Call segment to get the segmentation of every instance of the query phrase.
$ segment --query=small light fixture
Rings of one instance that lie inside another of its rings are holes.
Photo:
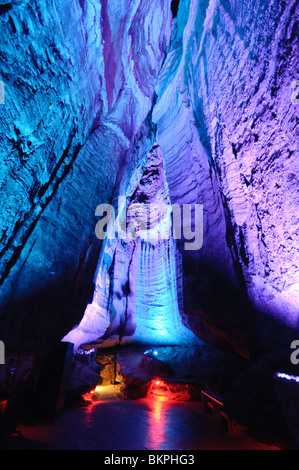
[[[284,379],[289,381],[293,381],[299,383],[299,376],[296,376],[280,372],[278,372],[274,375],[278,378]]]

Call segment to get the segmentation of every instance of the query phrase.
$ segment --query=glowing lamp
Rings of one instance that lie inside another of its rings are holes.
[[[299,383],[299,376],[290,375],[285,373],[284,373],[279,372],[274,375],[278,378],[279,378],[294,382]]]

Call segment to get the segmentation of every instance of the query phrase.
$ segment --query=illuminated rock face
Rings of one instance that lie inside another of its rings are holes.
[[[153,345],[174,345],[198,342],[195,336],[183,325],[179,310],[177,288],[176,243],[172,235],[171,207],[165,174],[163,154],[159,145],[155,143],[136,173],[141,175],[136,188],[135,177],[127,186],[126,193],[119,198],[125,198],[124,211],[119,204],[119,211],[109,227],[109,237],[105,238],[95,280],[95,290],[92,303],[88,305],[82,320],[63,340],[74,344],[75,349],[83,344],[111,339],[124,343],[130,342]],[[120,224],[124,227],[123,231],[117,229]]]
[[[4,7],[0,19],[9,30],[0,47],[5,60],[1,78],[5,85],[5,106],[1,105],[1,133],[7,137],[1,141],[1,208],[1,330],[13,347],[22,339],[26,345],[43,345],[63,337],[78,323],[76,343],[111,337],[158,342],[156,332],[171,331],[166,344],[185,335],[185,325],[199,337],[222,347],[231,347],[246,357],[261,347],[289,346],[286,327],[293,338],[299,322],[298,233],[298,108],[296,90],[298,48],[295,19],[298,15],[297,1],[181,0],[176,18],[172,18],[170,0],[75,1],[39,2]],[[118,196],[126,196],[128,204],[139,201],[144,181],[146,201],[165,201],[169,204],[204,204],[203,245],[199,250],[189,251],[171,238],[159,245],[152,245],[139,239],[127,243],[100,241],[95,236],[95,209],[100,203],[112,203],[117,208]],[[143,180],[148,156],[154,156],[153,164],[159,167],[157,180]]]
[[[171,12],[168,1],[131,0],[124,2],[67,0],[50,2],[37,0],[30,3],[10,3],[0,8],[0,19],[4,34],[0,46],[2,62],[0,77],[5,86],[5,104],[0,107],[1,157],[1,258],[0,271],[1,293],[1,336],[12,349],[22,344],[27,347],[44,346],[61,338],[82,316],[88,302],[93,296],[93,278],[102,244],[95,236],[95,209],[99,204],[109,202],[123,172],[129,172],[128,164],[131,159],[134,142],[151,108],[156,80],[164,59],[171,32]],[[152,142],[147,144],[144,136],[141,150],[149,151]]]
[[[186,203],[196,201],[204,204],[204,246],[197,254],[183,253],[185,292],[185,313],[189,312],[190,324],[213,342],[213,332],[241,352],[256,349],[256,340],[270,348],[289,345],[289,337],[284,335],[284,329],[289,328],[292,336],[299,325],[298,283],[299,279],[298,222],[298,140],[298,111],[294,81],[298,74],[296,67],[298,48],[295,37],[298,2],[266,2],[259,0],[249,2],[189,0],[181,2],[171,46],[156,86],[158,98],[153,114],[153,120],[157,126],[157,139],[163,151],[171,201]]]

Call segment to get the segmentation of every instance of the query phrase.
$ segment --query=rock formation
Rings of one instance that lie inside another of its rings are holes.
[[[164,0],[128,0],[124,2],[69,0],[62,2],[37,1],[1,3],[0,20],[6,32],[1,43],[1,80],[4,84],[5,100],[1,107],[1,250],[0,271],[1,293],[1,337],[9,349],[44,347],[67,336],[76,325],[84,323],[87,334],[83,342],[113,337],[160,342],[157,331],[166,333],[167,344],[187,334],[252,359],[264,351],[287,348],[298,332],[298,135],[297,81],[298,77],[297,1],[182,0],[178,3]],[[183,241],[170,238],[162,243],[150,244],[137,238],[130,243],[99,240],[96,235],[96,208],[103,203],[117,207],[118,196],[124,196],[128,204],[167,201],[166,207],[175,204],[203,207],[203,246],[197,250],[185,250]]]
[[[99,204],[109,202],[123,172],[129,171],[135,139],[142,138],[142,150],[150,148],[142,126],[151,110],[155,83],[164,59],[171,32],[171,12],[162,0],[151,2],[135,0],[129,2],[85,1],[70,0],[63,2],[15,2],[2,5],[0,20],[6,32],[1,43],[1,79],[5,86],[5,102],[1,109],[1,208],[1,334],[8,348],[43,348],[60,339],[81,319],[87,304],[93,297],[93,278],[102,244],[95,236],[96,219],[95,210]]]

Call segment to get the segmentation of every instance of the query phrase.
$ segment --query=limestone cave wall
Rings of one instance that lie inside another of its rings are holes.
[[[233,350],[248,358],[262,351],[288,347],[298,329],[299,300],[298,257],[298,100],[296,88],[298,77],[298,1],[181,0],[177,9],[171,0],[129,0],[125,1],[93,0],[35,1],[0,2],[2,40],[0,45],[1,79],[4,85],[3,102],[0,106],[1,152],[1,185],[0,334],[8,348],[42,348],[62,338],[80,322],[96,294],[99,261],[108,246],[95,235],[97,205],[114,203],[120,194],[130,197],[129,186],[136,189],[142,180],[146,159],[154,144],[158,144],[163,160],[164,180],[169,204],[203,204],[203,246],[198,250],[186,250],[179,241],[162,256],[148,256],[149,266],[140,268],[140,252],[131,253],[119,245],[113,267],[107,279],[109,292],[104,326],[112,326],[113,333],[130,318],[127,309],[129,295],[140,295],[141,283],[134,282],[126,292],[127,278],[120,279],[123,265],[134,267],[130,274],[153,280],[151,290],[161,288],[162,279],[169,279],[165,266],[175,261],[176,273],[163,288],[176,293],[174,301],[183,325],[197,337],[221,348]],[[148,291],[142,299],[143,308],[150,308],[153,300]]]

